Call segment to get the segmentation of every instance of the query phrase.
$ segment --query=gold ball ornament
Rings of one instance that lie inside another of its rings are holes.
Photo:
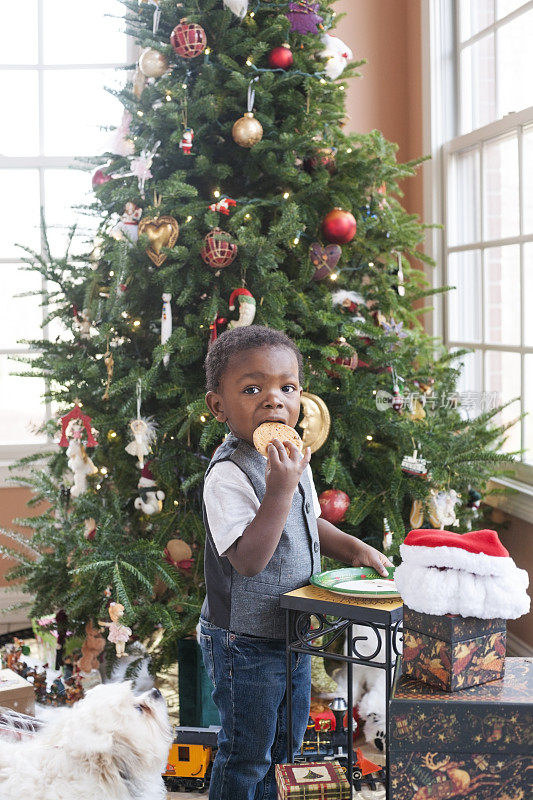
[[[165,74],[169,67],[169,63],[164,54],[159,51],[152,48],[146,48],[139,58],[139,68],[143,75],[148,78],[158,78]]]
[[[299,425],[303,432],[302,437],[304,448],[310,447],[312,453],[316,452],[327,440],[329,433],[331,424],[330,413],[325,403],[319,396],[304,391],[301,396],[301,402],[303,417]]]
[[[234,123],[232,130],[232,135],[235,142],[239,145],[246,148],[251,148],[261,140],[263,135],[263,129],[261,124],[254,116],[252,112],[246,112],[243,116]]]

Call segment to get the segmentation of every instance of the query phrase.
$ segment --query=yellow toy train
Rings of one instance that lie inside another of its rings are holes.
[[[213,725],[207,728],[176,726],[174,740],[169,753],[167,766],[163,776],[168,791],[192,790],[203,791],[208,787],[214,755],[217,745],[217,739],[220,726]]]

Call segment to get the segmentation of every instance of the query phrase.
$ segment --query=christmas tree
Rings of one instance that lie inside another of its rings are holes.
[[[313,445],[313,471],[325,514],[347,531],[395,556],[409,527],[454,525],[461,532],[470,528],[489,477],[510,459],[499,452],[506,432],[493,421],[498,409],[489,409],[474,419],[464,418],[457,400],[458,359],[422,330],[420,300],[433,294],[416,262],[430,263],[420,248],[425,228],[401,207],[401,181],[414,174],[418,163],[398,164],[395,147],[377,131],[363,135],[343,131],[346,82],[361,65],[332,31],[336,18],[330,0],[293,2],[232,0],[185,0],[178,9],[170,0],[148,3],[126,2],[128,27],[143,49],[133,79],[119,94],[125,113],[110,153],[92,164],[95,200],[88,212],[100,218],[99,237],[83,257],[28,254],[28,268],[41,271],[48,284],[42,300],[66,333],[53,341],[31,342],[36,351],[25,374],[45,377],[58,414],[46,427],[55,443],[42,466],[21,479],[49,508],[25,523],[35,531],[32,540],[5,531],[14,544],[1,550],[19,560],[11,573],[34,597],[32,616],[66,611],[70,630],[82,633],[86,622],[106,619],[110,599],[124,605],[124,621],[138,638],[153,641],[153,668],[176,660],[176,641],[194,631],[203,598],[202,479],[212,453],[228,431],[210,417],[205,404],[203,362],[211,340],[227,326],[255,323],[283,330],[297,342],[305,360],[304,441]]]

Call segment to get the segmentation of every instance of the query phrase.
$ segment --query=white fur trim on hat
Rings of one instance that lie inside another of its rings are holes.
[[[511,566],[503,575],[486,575],[474,574],[458,569],[441,569],[430,566],[418,566],[405,562],[396,568],[394,576],[396,586],[405,604],[415,611],[435,615],[458,614],[464,617],[516,619],[529,611],[530,599],[526,592],[529,581],[527,571],[518,568],[510,558]]]
[[[473,553],[457,547],[439,546],[440,547],[413,546],[402,544],[399,549],[403,563],[408,564],[412,567],[443,567],[466,571],[478,575],[509,575],[516,567],[511,557],[492,556],[481,553]]]

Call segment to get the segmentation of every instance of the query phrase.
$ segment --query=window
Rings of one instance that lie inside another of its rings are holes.
[[[40,275],[23,269],[21,244],[41,253],[40,208],[46,221],[52,254],[63,255],[68,231],[74,222],[78,225],[76,249],[80,253],[93,238],[97,220],[72,209],[91,200],[91,174],[81,170],[77,157],[97,155],[108,149],[109,132],[101,129],[102,125],[119,125],[123,105],[104,88],[118,88],[125,82],[125,74],[115,69],[136,59],[127,50],[132,47],[121,29],[124,6],[116,0],[93,0],[82,8],[71,0],[20,0],[16,3],[2,3],[0,10],[0,93],[3,99],[4,123],[0,128],[0,268],[3,290],[0,296],[0,458],[5,462],[37,449],[45,443],[33,432],[51,412],[41,401],[45,381],[9,375],[20,367],[9,356],[27,352],[29,347],[19,343],[19,339],[44,338],[50,334],[40,328],[45,312],[36,297],[16,298],[17,294],[40,288]]]
[[[533,165],[533,3],[514,0],[433,0],[429,23],[432,41],[437,42],[442,59],[451,51],[447,72],[441,63],[440,87],[441,114],[440,133],[432,129],[431,149],[439,154],[443,193],[440,217],[445,224],[441,248],[432,252],[444,267],[439,283],[458,287],[444,298],[440,327],[447,345],[452,349],[467,347],[475,351],[466,357],[459,390],[479,398],[476,413],[497,403],[520,398],[501,413],[500,422],[515,420],[521,412],[533,412],[533,316],[530,302],[533,286],[533,190],[530,177]],[[518,476],[533,483],[533,421],[529,416],[510,430],[505,450],[525,449]],[[449,31],[447,43],[442,41],[442,27]]]

